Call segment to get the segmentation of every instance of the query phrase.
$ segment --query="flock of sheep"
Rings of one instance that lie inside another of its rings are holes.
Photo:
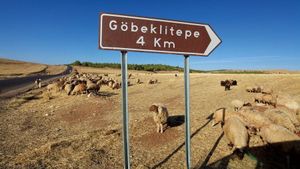
[[[279,151],[287,154],[300,152],[300,139],[299,134],[300,125],[299,112],[299,104],[293,100],[284,99],[279,106],[278,101],[278,95],[275,95],[272,90],[263,88],[262,86],[258,86],[254,87],[247,87],[246,92],[253,92],[258,93],[254,96],[253,103],[237,100],[233,100],[231,103],[233,107],[233,111],[229,111],[224,108],[217,109],[213,116],[213,125],[220,123],[223,129],[225,135],[233,149],[233,151],[243,152],[244,149],[248,148],[249,139],[253,136],[259,136],[266,145],[278,144],[282,144],[279,148]],[[266,111],[259,111],[258,107],[264,107]],[[291,142],[288,144],[284,144],[286,142]]]
[[[300,153],[300,136],[299,138],[300,120],[299,115],[300,111],[300,107],[298,103],[293,100],[285,99],[278,108],[277,103],[278,95],[274,95],[273,91],[259,86],[260,87],[248,88],[245,90],[248,92],[254,92],[258,94],[254,96],[253,103],[237,100],[233,100],[231,103],[233,107],[233,111],[229,111],[225,108],[220,108],[215,111],[213,115],[213,121],[212,125],[214,126],[221,123],[222,128],[225,136],[229,142],[229,145],[234,153],[238,153],[238,155],[243,155],[245,149],[249,148],[249,141],[251,137],[258,136],[265,145],[285,144],[275,147],[281,152],[285,153],[288,158],[290,153]],[[149,111],[153,113],[153,118],[157,128],[157,132],[162,133],[166,129],[168,116],[169,114],[166,106],[160,103],[156,103],[150,106]],[[257,110],[260,105],[268,110],[262,111]],[[283,143],[290,142],[287,144]]]
[[[254,136],[259,136],[265,144],[269,144],[280,143],[290,141],[300,141],[300,137],[298,136],[300,124],[299,113],[300,107],[298,103],[292,100],[286,100],[279,105],[278,102],[278,95],[274,94],[273,90],[265,88],[262,86],[255,86],[253,87],[247,87],[246,91],[250,93],[255,93],[253,97],[253,102],[247,102],[239,100],[233,100],[231,103],[233,107],[232,112],[225,108],[220,108],[215,111],[213,115],[213,126],[221,123],[224,134],[229,141],[229,145],[233,148],[233,152],[243,152],[248,146],[250,138]],[[47,91],[64,91],[69,95],[74,95],[86,93],[98,93],[103,85],[107,85],[112,89],[118,89],[123,85],[117,80],[107,75],[102,76],[95,74],[79,74],[76,70],[73,75],[61,79],[47,86]],[[155,103],[150,106],[149,111],[153,113],[153,119],[156,124],[158,134],[159,133],[163,133],[167,127],[169,114],[166,106],[160,103]],[[280,150],[285,153],[288,153],[292,151],[300,152],[300,144],[290,144],[280,147]],[[233,85],[237,85],[237,82],[233,80],[221,81],[221,85],[227,87]],[[157,79],[150,79],[147,84],[153,84],[158,83]],[[136,84],[142,84],[141,80],[136,78]],[[263,107],[267,110],[262,111],[257,107]],[[129,79],[133,76],[130,73]],[[128,85],[130,85],[129,80]]]
[[[109,77],[107,73],[102,76],[98,74],[94,74],[84,73],[80,74],[75,70],[73,74],[70,76],[61,78],[48,85],[47,86],[47,92],[51,93],[52,92],[57,92],[64,91],[68,95],[89,94],[99,94],[101,87],[105,85],[109,87],[113,90],[117,89],[121,89],[122,83],[118,81],[118,79],[111,77]],[[154,84],[158,83],[158,79],[150,79],[147,84]],[[36,80],[35,83],[40,89],[41,86],[41,80]],[[140,79],[136,78],[136,84],[141,84],[143,83]],[[132,78],[132,74],[129,74],[128,79]],[[128,81],[128,86],[132,85],[130,81]],[[120,75],[115,75],[118,76]]]

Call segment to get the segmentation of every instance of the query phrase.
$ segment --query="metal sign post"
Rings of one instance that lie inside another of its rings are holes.
[[[188,169],[191,168],[191,158],[190,154],[191,150],[190,145],[190,98],[189,55],[202,56],[207,56],[221,43],[220,39],[208,24],[188,22],[151,18],[114,14],[102,13],[99,17],[100,22],[99,29],[99,40],[98,44],[100,49],[113,50],[117,50],[122,51],[122,59],[121,63],[122,75],[122,101],[123,123],[123,136],[124,158],[124,169],[130,169],[129,143],[128,128],[129,124],[128,115],[128,102],[127,79],[127,51],[133,51],[150,52],[172,54],[184,55],[184,79],[185,101],[185,135],[186,157],[186,165]]]
[[[188,55],[184,55],[184,82],[185,100],[185,138],[186,156],[186,163],[187,169],[189,169],[191,165],[190,164],[190,127],[190,80],[189,75],[190,71],[189,64],[189,57]]]
[[[121,68],[122,74],[121,72],[122,80],[122,104],[123,122],[123,142],[124,160],[124,168],[126,169],[130,169],[129,149],[129,136],[128,131],[129,127],[128,108],[128,100],[127,81],[128,81],[127,76],[127,51],[121,51]]]

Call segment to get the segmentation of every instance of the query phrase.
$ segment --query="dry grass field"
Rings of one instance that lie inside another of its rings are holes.
[[[18,97],[7,100],[1,100],[0,111],[0,168],[101,168],[110,169],[123,168],[122,150],[121,95],[120,90],[113,90],[105,86],[101,90],[101,96],[86,96],[88,95],[69,96],[64,93],[56,93],[50,101],[44,95],[44,89],[37,89]],[[172,169],[185,168],[184,125],[184,84],[182,72],[176,78],[173,73],[153,73],[130,71],[133,75],[130,80],[133,85],[128,88],[129,94],[130,155],[132,168],[167,168]],[[290,97],[300,103],[300,74],[206,74],[192,73],[190,77],[191,97],[191,131],[192,135],[191,144],[192,165],[198,167],[205,166],[209,168],[258,168],[262,166],[274,165],[277,161],[269,157],[265,159],[259,159],[259,154],[245,155],[243,159],[229,158],[231,151],[228,147],[226,138],[222,134],[221,126],[211,127],[211,115],[217,108],[225,107],[232,111],[230,103],[233,99],[238,99],[253,102],[253,94],[245,91],[246,86],[259,84],[272,88],[279,96]],[[152,116],[148,109],[151,104],[159,102],[165,104],[168,108],[172,125],[162,134],[156,132],[156,127],[153,121]],[[119,70],[75,67],[81,72],[109,73],[109,77],[118,78]],[[239,83],[229,91],[224,91],[224,87],[220,87],[220,80],[235,79]],[[259,139],[250,139],[250,147],[259,146],[261,143]],[[146,83],[150,79],[158,79],[158,84],[150,85]],[[134,83],[137,78],[141,79],[142,84]]]
[[[22,76],[26,76],[32,74],[41,73],[54,74],[58,74],[62,72],[66,69],[66,66],[60,65],[50,65],[40,64],[28,62],[18,61],[2,58],[0,58],[0,79],[3,78],[13,77]]]

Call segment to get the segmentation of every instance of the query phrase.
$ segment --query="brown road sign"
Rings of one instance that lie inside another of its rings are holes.
[[[133,51],[152,52],[176,54],[206,56],[210,54],[221,42],[219,38],[208,24],[193,23],[160,19],[148,18],[115,14],[108,14],[104,13],[100,15],[99,48],[112,50]]]

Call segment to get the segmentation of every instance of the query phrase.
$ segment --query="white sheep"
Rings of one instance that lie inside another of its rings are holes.
[[[74,87],[74,85],[72,84],[66,84],[64,87],[65,92],[66,90],[67,95],[70,95]]]
[[[260,129],[263,126],[270,124],[272,124],[272,121],[268,118],[265,116],[260,112],[254,110],[248,109],[241,109],[241,110],[237,112],[242,116],[245,121],[247,125],[248,126],[252,126],[256,128],[256,129]]]
[[[273,144],[281,144],[283,145],[279,146],[283,152],[288,153],[291,151],[296,150],[296,152],[300,152],[300,147],[299,140],[300,142],[300,137],[295,134],[287,129],[279,125],[274,124],[270,124],[262,127],[259,133],[259,134],[266,143]]]
[[[262,102],[263,94],[259,93],[257,93],[254,97],[254,102],[261,103]]]
[[[273,92],[273,90],[269,88],[264,88],[262,91],[263,94],[272,94]]]
[[[81,84],[76,85],[73,90],[72,89],[71,95],[76,95],[84,93],[86,90],[86,85],[83,83],[79,83]]]
[[[244,151],[242,150],[248,146],[248,143],[249,137],[245,122],[244,121],[237,113],[227,113],[224,108],[222,108],[217,110],[216,111],[213,116],[213,125],[215,125],[221,122],[224,133],[224,134],[228,140],[230,145],[233,146],[233,152],[237,149],[242,152]]]
[[[164,129],[164,127],[167,127],[168,113],[167,107],[162,104],[158,103],[160,104],[152,104],[149,109],[150,112],[153,112],[153,117],[154,121],[156,124],[157,128],[157,132],[163,133]]]
[[[87,80],[86,88],[88,92],[93,91],[97,91],[95,92],[99,91],[100,87],[100,85],[96,85],[98,84],[92,82],[91,80]]]
[[[264,104],[268,104],[274,106],[276,109],[277,103],[277,101],[278,95],[264,94],[262,97],[262,101]]]
[[[275,124],[280,125],[288,129],[293,132],[296,132],[297,131],[296,128],[290,118],[282,111],[275,109],[269,109],[262,113],[267,117]]]
[[[251,106],[251,104],[249,103],[243,102],[245,101],[238,100],[234,100],[230,103],[233,105],[234,111],[238,111],[244,106]]]

